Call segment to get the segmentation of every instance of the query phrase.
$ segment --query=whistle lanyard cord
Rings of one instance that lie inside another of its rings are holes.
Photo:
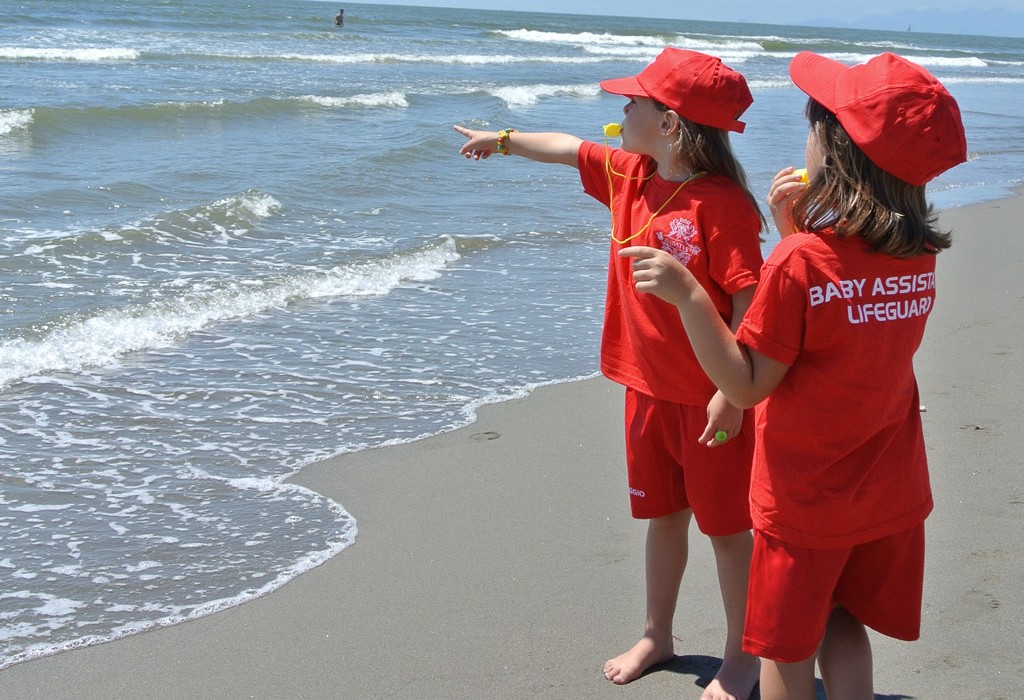
[[[679,185],[660,207],[650,216],[645,224],[637,231],[631,235],[621,240],[615,237],[615,216],[613,208],[614,196],[612,175],[628,180],[635,180],[646,181],[655,176],[655,171],[646,176],[628,176],[613,169],[610,157],[610,150],[606,138],[605,143],[605,167],[609,190],[609,209],[611,216],[611,230],[610,237],[616,244],[623,245],[643,234],[648,228],[656,217],[662,212],[681,190],[685,186],[692,181],[704,175],[705,171],[699,171],[692,173],[683,181]]]

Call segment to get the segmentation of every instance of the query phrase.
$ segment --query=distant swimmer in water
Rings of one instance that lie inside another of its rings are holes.
[[[340,9],[338,13],[334,18],[334,24],[337,26],[343,26],[344,22],[344,9]]]

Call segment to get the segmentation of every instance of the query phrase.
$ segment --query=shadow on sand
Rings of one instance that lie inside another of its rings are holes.
[[[678,674],[696,676],[694,684],[702,688],[706,688],[716,675],[723,661],[717,657],[698,655],[691,655],[681,656],[677,655],[672,660],[652,667],[648,672],[666,671]],[[915,700],[914,697],[901,694],[879,694],[875,693],[874,700]],[[827,700],[824,688],[820,679],[816,679],[817,700]],[[760,700],[759,688],[755,687],[750,700]]]

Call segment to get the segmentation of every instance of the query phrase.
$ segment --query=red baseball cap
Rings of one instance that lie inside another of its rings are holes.
[[[725,65],[718,58],[697,52],[668,47],[657,56],[654,61],[636,76],[606,80],[600,83],[601,89],[609,93],[632,97],[643,96],[656,100],[691,121],[720,129],[742,133],[746,125],[737,119],[754,101],[743,76]]]
[[[833,113],[854,142],[876,166],[913,185],[923,185],[939,174],[966,160],[966,137],[958,104],[942,84],[922,67],[892,53],[885,52],[860,65],[852,67],[810,52],[801,52],[792,60],[789,70],[791,78],[800,89]]]

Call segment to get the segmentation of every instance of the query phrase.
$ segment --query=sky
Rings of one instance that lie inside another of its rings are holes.
[[[763,0],[714,0],[710,2],[681,2],[677,0],[517,0],[513,3],[500,3],[489,0],[356,0],[363,3],[515,10],[598,15],[622,15],[642,17],[778,24],[808,24],[824,26],[903,30],[911,23],[920,31],[978,33],[1002,36],[1024,36],[1024,0],[856,0],[809,0],[801,2],[774,2]]]

